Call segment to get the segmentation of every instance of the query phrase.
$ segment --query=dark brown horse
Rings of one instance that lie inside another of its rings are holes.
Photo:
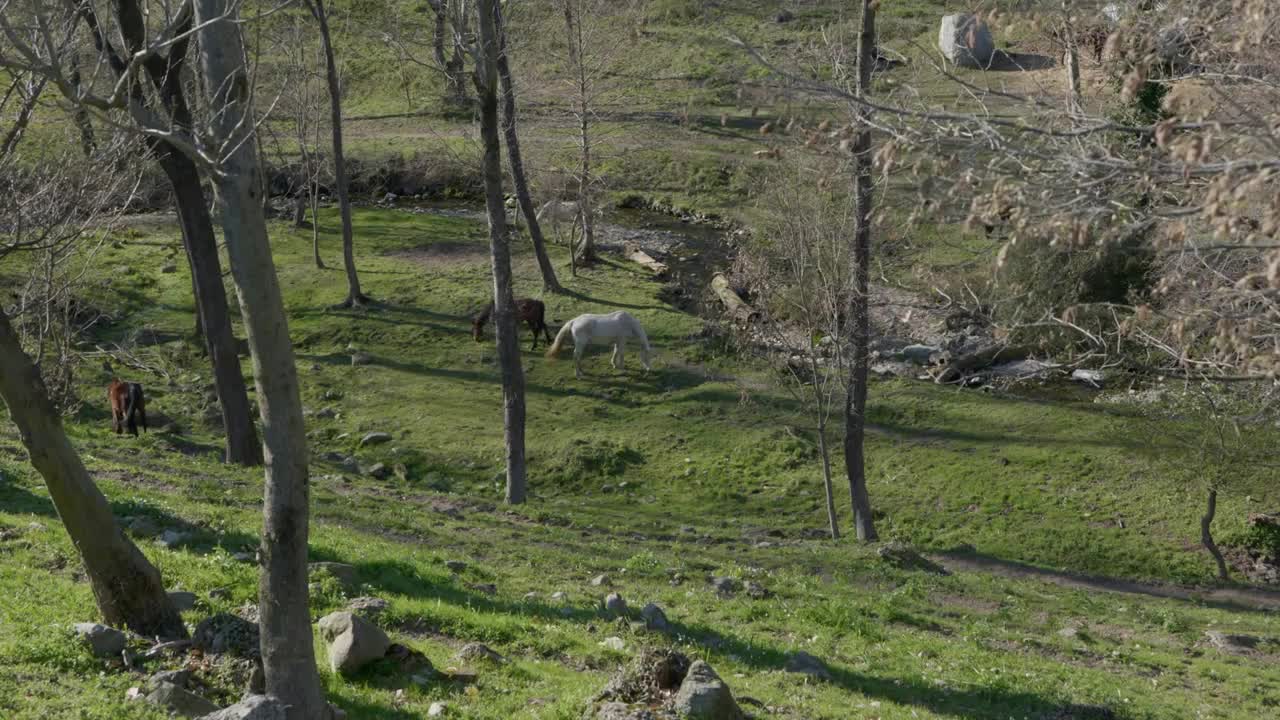
[[[545,306],[543,302],[533,299],[522,298],[515,301],[518,319],[527,323],[534,334],[531,350],[536,349],[540,332],[544,334],[547,342],[551,342],[552,338],[545,320]],[[478,342],[483,340],[483,330],[494,310],[494,303],[489,303],[481,313],[474,318],[472,322],[474,339]]]
[[[136,437],[138,433],[139,420],[144,431],[148,431],[145,407],[145,400],[142,387],[139,383],[123,382],[117,378],[113,378],[108,388],[108,394],[112,415],[112,426],[116,434],[121,434],[126,424],[129,432]]]

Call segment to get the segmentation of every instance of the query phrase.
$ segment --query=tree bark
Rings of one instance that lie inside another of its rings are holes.
[[[517,333],[517,323],[502,184],[501,153],[498,124],[498,71],[499,41],[497,31],[498,0],[478,0],[479,47],[483,65],[476,68],[475,82],[480,104],[481,134],[484,149],[483,174],[491,249],[494,297],[494,315],[504,400],[504,429],[507,459],[506,501],[511,504],[524,503],[526,496],[525,429],[525,383]]]
[[[874,527],[865,471],[865,429],[868,382],[870,322],[869,301],[869,279],[872,197],[871,137],[865,110],[858,109],[859,126],[854,145],[855,203],[855,233],[852,256],[854,285],[849,316],[853,326],[852,366],[846,394],[844,452],[857,538],[862,542],[879,539]],[[857,77],[857,95],[864,96],[869,92],[876,51],[875,47],[874,0],[862,0],[861,29],[858,42]]]
[[[260,585],[261,650],[267,691],[289,706],[289,720],[310,720],[329,717],[315,662],[310,613],[307,565],[309,522],[309,484],[306,441],[295,361],[284,307],[268,239],[257,165],[256,145],[248,135],[254,131],[249,78],[241,60],[244,56],[236,0],[197,0],[194,4],[200,39],[201,63],[213,116],[214,148],[222,149],[218,182],[221,193],[223,229],[252,356],[260,408],[267,465],[264,496],[264,524],[261,547],[263,573]]]
[[[440,54],[436,58],[442,62],[446,83],[445,103],[457,110],[465,108],[467,104],[465,68],[465,50],[462,44],[462,39],[468,33],[465,3],[460,5],[461,0],[453,0],[452,8],[449,0],[438,0],[440,4],[440,12],[451,18],[454,29],[451,58],[444,62],[443,45],[443,22],[438,16],[437,25],[441,42]]]
[[[574,15],[571,0],[564,0],[563,6],[566,24],[570,64],[576,74],[577,113],[580,150],[580,161],[578,203],[583,232],[582,243],[575,260],[588,263],[596,259],[594,236],[593,211],[590,194],[592,162],[591,157],[589,84],[583,51],[582,19]]]
[[[1212,535],[1211,525],[1216,515],[1217,488],[1210,488],[1208,492],[1206,513],[1202,517],[1200,523],[1202,544],[1212,556],[1217,566],[1218,578],[1225,581],[1230,579],[1228,568],[1223,556]]]
[[[496,12],[495,23],[499,44],[497,71],[501,85],[502,99],[503,125],[507,154],[518,204],[528,226],[536,257],[544,283],[544,290],[554,293],[563,292],[546,249],[545,239],[536,216],[536,210],[528,186],[522,160],[517,129],[517,118],[514,85],[508,59],[505,30],[500,6]]]
[[[187,632],[179,614],[166,592],[159,572],[117,526],[106,497],[98,489],[64,431],[59,413],[53,407],[39,372],[24,353],[7,317],[0,311],[0,393],[35,468],[43,478],[59,516],[80,555],[98,607],[106,624],[127,628],[143,636],[171,639],[187,637]]]
[[[323,52],[326,60],[326,73],[330,99],[332,136],[336,191],[341,215],[344,265],[348,283],[348,295],[341,307],[361,306],[370,299],[362,293],[354,260],[353,243],[353,232],[349,191],[349,181],[345,160],[343,144],[341,103],[341,89],[324,0],[308,0],[308,4],[319,25]]]

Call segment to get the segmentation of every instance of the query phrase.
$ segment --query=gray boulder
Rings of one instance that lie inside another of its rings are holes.
[[[995,54],[995,46],[989,27],[979,18],[970,14],[954,14],[942,17],[939,35],[939,47],[946,59],[957,66],[975,68],[986,68],[991,65]]]
[[[597,587],[605,587],[613,585],[611,579],[607,574],[602,574],[593,578],[590,582],[591,585]]]
[[[641,611],[641,616],[645,623],[647,629],[660,632],[665,632],[670,629],[670,624],[662,608],[658,605],[654,603],[648,603]]]
[[[459,659],[469,661],[473,661],[483,660],[500,664],[506,662],[506,658],[486,645],[474,641],[463,646],[455,656]]]
[[[674,706],[678,715],[694,720],[743,720],[744,715],[733,698],[729,688],[706,662],[699,660],[692,664],[675,697]]]
[[[902,348],[901,353],[903,360],[917,365],[926,366],[932,363],[934,357],[941,352],[940,348],[933,346],[918,344],[911,344]]]
[[[367,620],[349,612],[341,611],[326,616],[319,621],[319,627],[323,638],[329,643],[329,658],[332,671],[343,674],[352,673],[371,662],[383,657],[391,645],[389,638],[381,629]]]
[[[612,615],[617,616],[624,616],[627,612],[627,605],[625,600],[620,594],[615,592],[610,594],[605,598],[604,603],[605,610]]]
[[[126,646],[127,638],[123,632],[98,623],[79,623],[74,626],[74,632],[86,642],[96,657],[110,657],[119,656]]]
[[[193,645],[205,652],[214,653],[227,653],[243,657],[255,657],[260,653],[259,640],[260,632],[257,624],[235,615],[227,613],[219,613],[204,619],[198,623],[192,636]]]
[[[365,617],[373,618],[380,614],[389,607],[389,603],[385,599],[374,597],[359,597],[350,601],[348,605],[348,609]]]
[[[251,695],[236,704],[200,717],[199,720],[287,720],[286,706],[273,697],[264,695]]]
[[[180,687],[172,683],[163,681],[156,683],[156,688],[146,696],[147,701],[167,709],[170,713],[183,717],[193,718],[207,715],[218,710],[218,706],[201,696]]]
[[[392,437],[389,433],[383,432],[370,432],[363,436],[360,442],[361,447],[386,443],[391,441]]]
[[[727,597],[732,596],[741,588],[741,584],[735,579],[730,577],[713,577],[712,584],[717,593],[722,596]]]

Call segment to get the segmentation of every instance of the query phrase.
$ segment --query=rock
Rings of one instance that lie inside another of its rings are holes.
[[[347,606],[350,611],[361,615],[368,618],[374,618],[389,607],[389,603],[385,599],[365,596],[356,598],[350,601]]]
[[[662,608],[658,605],[652,602],[645,605],[640,614],[644,621],[646,628],[653,631],[664,632],[670,630],[670,624]]]
[[[440,717],[444,716],[447,710],[447,704],[437,701],[431,704],[428,709],[427,714],[428,717]]]
[[[469,584],[467,587],[472,590],[482,594],[491,596],[495,595],[497,591],[496,584],[492,583],[477,583],[473,584]]]
[[[427,657],[420,652],[408,646],[396,643],[392,643],[384,655],[385,658],[393,662],[403,674],[410,675],[424,676],[429,681],[435,674],[435,668]]]
[[[326,572],[339,580],[342,584],[351,586],[357,584],[357,569],[353,566],[348,564],[335,562],[314,562],[309,564],[309,573],[313,575],[319,572]]]
[[[372,355],[364,352],[356,352],[351,355],[351,362],[352,366],[363,366],[372,363],[373,359]]]
[[[228,613],[218,613],[199,622],[192,635],[192,644],[204,652],[215,653],[226,653],[243,657],[257,657],[260,651],[259,642],[259,628],[257,624]]]
[[[1220,631],[1209,630],[1205,632],[1205,636],[1209,643],[1221,652],[1232,654],[1246,654],[1253,650],[1261,640],[1252,636],[1225,633]]]
[[[165,263],[161,266],[160,271],[163,274],[169,274],[177,272],[177,264],[171,261]]]
[[[127,643],[127,637],[122,631],[97,623],[78,623],[73,628],[76,635],[80,636],[89,646],[96,657],[112,657],[119,656],[125,648]]]
[[[784,667],[786,672],[806,675],[818,680],[828,681],[832,679],[832,675],[822,660],[804,651],[797,651],[789,655]]]
[[[558,591],[553,593],[550,597],[553,601],[562,602],[567,601],[568,597],[564,591]]]
[[[257,558],[256,553],[248,552],[239,552],[231,554],[232,559],[237,562],[246,563],[257,563]]]
[[[522,602],[534,602],[540,597],[540,593],[536,591],[532,591],[527,593],[522,596]]]
[[[171,591],[166,594],[179,612],[185,612],[194,609],[197,599],[196,593],[185,591]]]
[[[1105,383],[1106,375],[1103,371],[1078,368],[1071,372],[1071,379],[1094,387],[1100,387]]]
[[[168,683],[181,688],[186,688],[192,676],[191,670],[185,669],[177,670],[161,671],[151,676],[146,683],[146,688],[148,692],[154,690],[159,687],[161,683]]]
[[[366,474],[376,479],[385,479],[391,475],[392,471],[383,463],[380,462],[373,465],[367,469]]]
[[[446,560],[445,564],[446,568],[455,573],[460,573],[466,570],[468,566],[466,562],[459,560]]]
[[[747,595],[753,599],[766,599],[772,594],[762,585],[758,582],[753,580],[749,580],[744,584]]]
[[[337,416],[337,412],[332,407],[325,407],[315,413],[315,417],[321,419],[332,419]]]
[[[233,705],[201,717],[198,720],[288,720],[285,706],[276,699],[265,695],[252,695]]]
[[[625,650],[625,643],[621,638],[614,636],[610,636],[598,643],[600,646],[614,651],[621,652]]]
[[[590,584],[596,587],[605,587],[612,586],[612,579],[606,574],[601,574],[591,579]]]
[[[973,68],[988,68],[994,59],[995,51],[994,42],[989,28],[985,22],[971,14],[955,14],[942,17],[939,35],[939,47],[945,57],[955,65]]]
[[[166,548],[175,548],[187,542],[190,536],[186,533],[171,529],[168,529],[163,531],[157,541],[157,543]]]
[[[369,432],[361,438],[359,445],[362,447],[386,443],[392,440],[392,436],[386,432]]]
[[[893,541],[879,547],[877,553],[882,559],[897,567],[907,570],[921,570],[942,575],[949,574],[945,569],[925,558],[909,546],[901,542]]]
[[[794,15],[790,10],[784,9],[775,14],[774,19],[776,23],[781,24],[788,23],[794,19]]]
[[[629,706],[625,703],[615,701],[602,704],[595,708],[594,713],[587,716],[592,720],[656,720],[656,716],[648,709],[642,706],[636,707]]]
[[[387,205],[391,205],[395,204],[398,198],[396,194],[392,192],[387,192],[383,197],[381,202]]]
[[[934,358],[941,352],[941,348],[920,344],[906,345],[901,351],[900,350],[903,360],[917,365],[926,366],[932,364]]]
[[[615,616],[622,616],[626,615],[628,609],[625,600],[620,594],[615,592],[610,594],[605,598],[604,603],[605,610],[609,613]]]
[[[740,588],[740,584],[736,579],[729,577],[712,577],[712,584],[718,594],[724,597],[729,597],[736,593]]]
[[[742,720],[744,715],[733,698],[729,688],[706,662],[699,660],[691,665],[675,697],[674,706],[678,715],[693,720]]]
[[[345,674],[353,673],[370,662],[382,658],[392,643],[382,630],[367,620],[349,612],[334,612],[320,619],[318,623],[323,638],[330,643],[329,650],[329,658],[331,667],[334,672]]]
[[[172,714],[192,718],[203,716],[218,711],[218,706],[201,696],[168,682],[159,682],[155,690],[146,696],[147,702],[166,708]]]
[[[506,658],[482,643],[477,643],[473,642],[463,646],[456,655],[458,659],[470,661],[485,660],[496,663],[506,663]]]
[[[358,460],[354,457],[347,456],[342,459],[340,464],[344,472],[355,474],[360,472],[360,468]]]

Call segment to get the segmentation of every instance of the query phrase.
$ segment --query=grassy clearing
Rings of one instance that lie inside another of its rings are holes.
[[[379,595],[392,603],[380,624],[444,668],[464,641],[486,641],[513,662],[482,667],[472,689],[436,681],[420,685],[391,667],[376,666],[354,678],[325,677],[330,694],[356,718],[417,718],[442,698],[469,718],[573,718],[628,653],[664,639],[609,620],[597,608],[606,591],[587,580],[606,571],[633,607],[660,602],[675,625],[673,642],[713,663],[736,691],[771,708],[770,716],[813,718],[1042,718],[1071,705],[1106,705],[1123,718],[1264,718],[1279,704],[1277,617],[1225,604],[1103,594],[977,573],[940,577],[889,569],[868,549],[809,536],[824,524],[813,441],[767,371],[693,337],[702,323],[654,299],[659,286],[630,265],[608,263],[567,282],[574,296],[545,298],[555,326],[580,312],[624,308],[640,317],[659,351],[654,373],[613,373],[603,352],[592,353],[588,380],[574,380],[571,365],[527,352],[532,502],[516,510],[500,507],[501,401],[492,345],[472,342],[466,317],[485,300],[489,285],[484,229],[472,221],[383,210],[358,210],[356,224],[365,289],[385,304],[366,313],[329,310],[343,295],[342,273],[309,266],[309,233],[272,228],[308,410],[333,407],[338,417],[309,419],[313,472],[313,558],[357,565],[358,588],[318,578],[313,599],[316,618],[358,595]],[[966,543],[981,557],[1129,577],[1206,580],[1212,565],[1193,543],[1198,504],[1191,456],[1121,409],[1076,396],[1049,401],[892,382],[873,387],[870,489],[883,534],[941,552]],[[256,545],[262,476],[217,464],[217,434],[202,418],[207,369],[182,339],[136,351],[171,377],[133,373],[147,385],[161,430],[134,441],[109,434],[104,410],[92,401],[68,428],[120,516],[148,515],[162,527],[190,527],[194,541],[174,551],[141,541],[171,587],[194,590],[202,600],[190,620],[255,601],[256,572],[230,556]],[[123,698],[143,677],[88,657],[65,628],[94,616],[91,594],[41,485],[7,425],[0,445],[0,715],[7,717],[161,717]],[[160,333],[189,333],[191,306],[186,272],[161,273],[178,230],[164,224],[121,234],[101,265],[93,301],[119,318],[99,340],[121,340],[144,326]],[[1262,468],[1232,468],[1240,484],[1220,509],[1222,530],[1240,524],[1246,509],[1274,506],[1277,496]],[[782,671],[788,651],[805,649],[830,663],[833,681],[808,684]],[[403,478],[376,479],[346,472],[323,456],[333,450],[402,468]],[[1251,656],[1223,655],[1202,640],[1208,628],[1267,638]],[[756,580],[774,596],[718,598],[705,579],[713,575]],[[516,257],[517,289],[532,295],[539,284],[533,259],[523,247]],[[90,362],[83,373],[85,398],[97,398],[105,376]],[[393,443],[359,450],[358,437],[370,429],[391,432]],[[327,255],[336,264],[336,217],[321,216]],[[626,640],[621,655],[598,645],[609,634]],[[352,347],[373,355],[372,365],[351,367]],[[469,563],[460,575],[447,571],[447,558]]]

